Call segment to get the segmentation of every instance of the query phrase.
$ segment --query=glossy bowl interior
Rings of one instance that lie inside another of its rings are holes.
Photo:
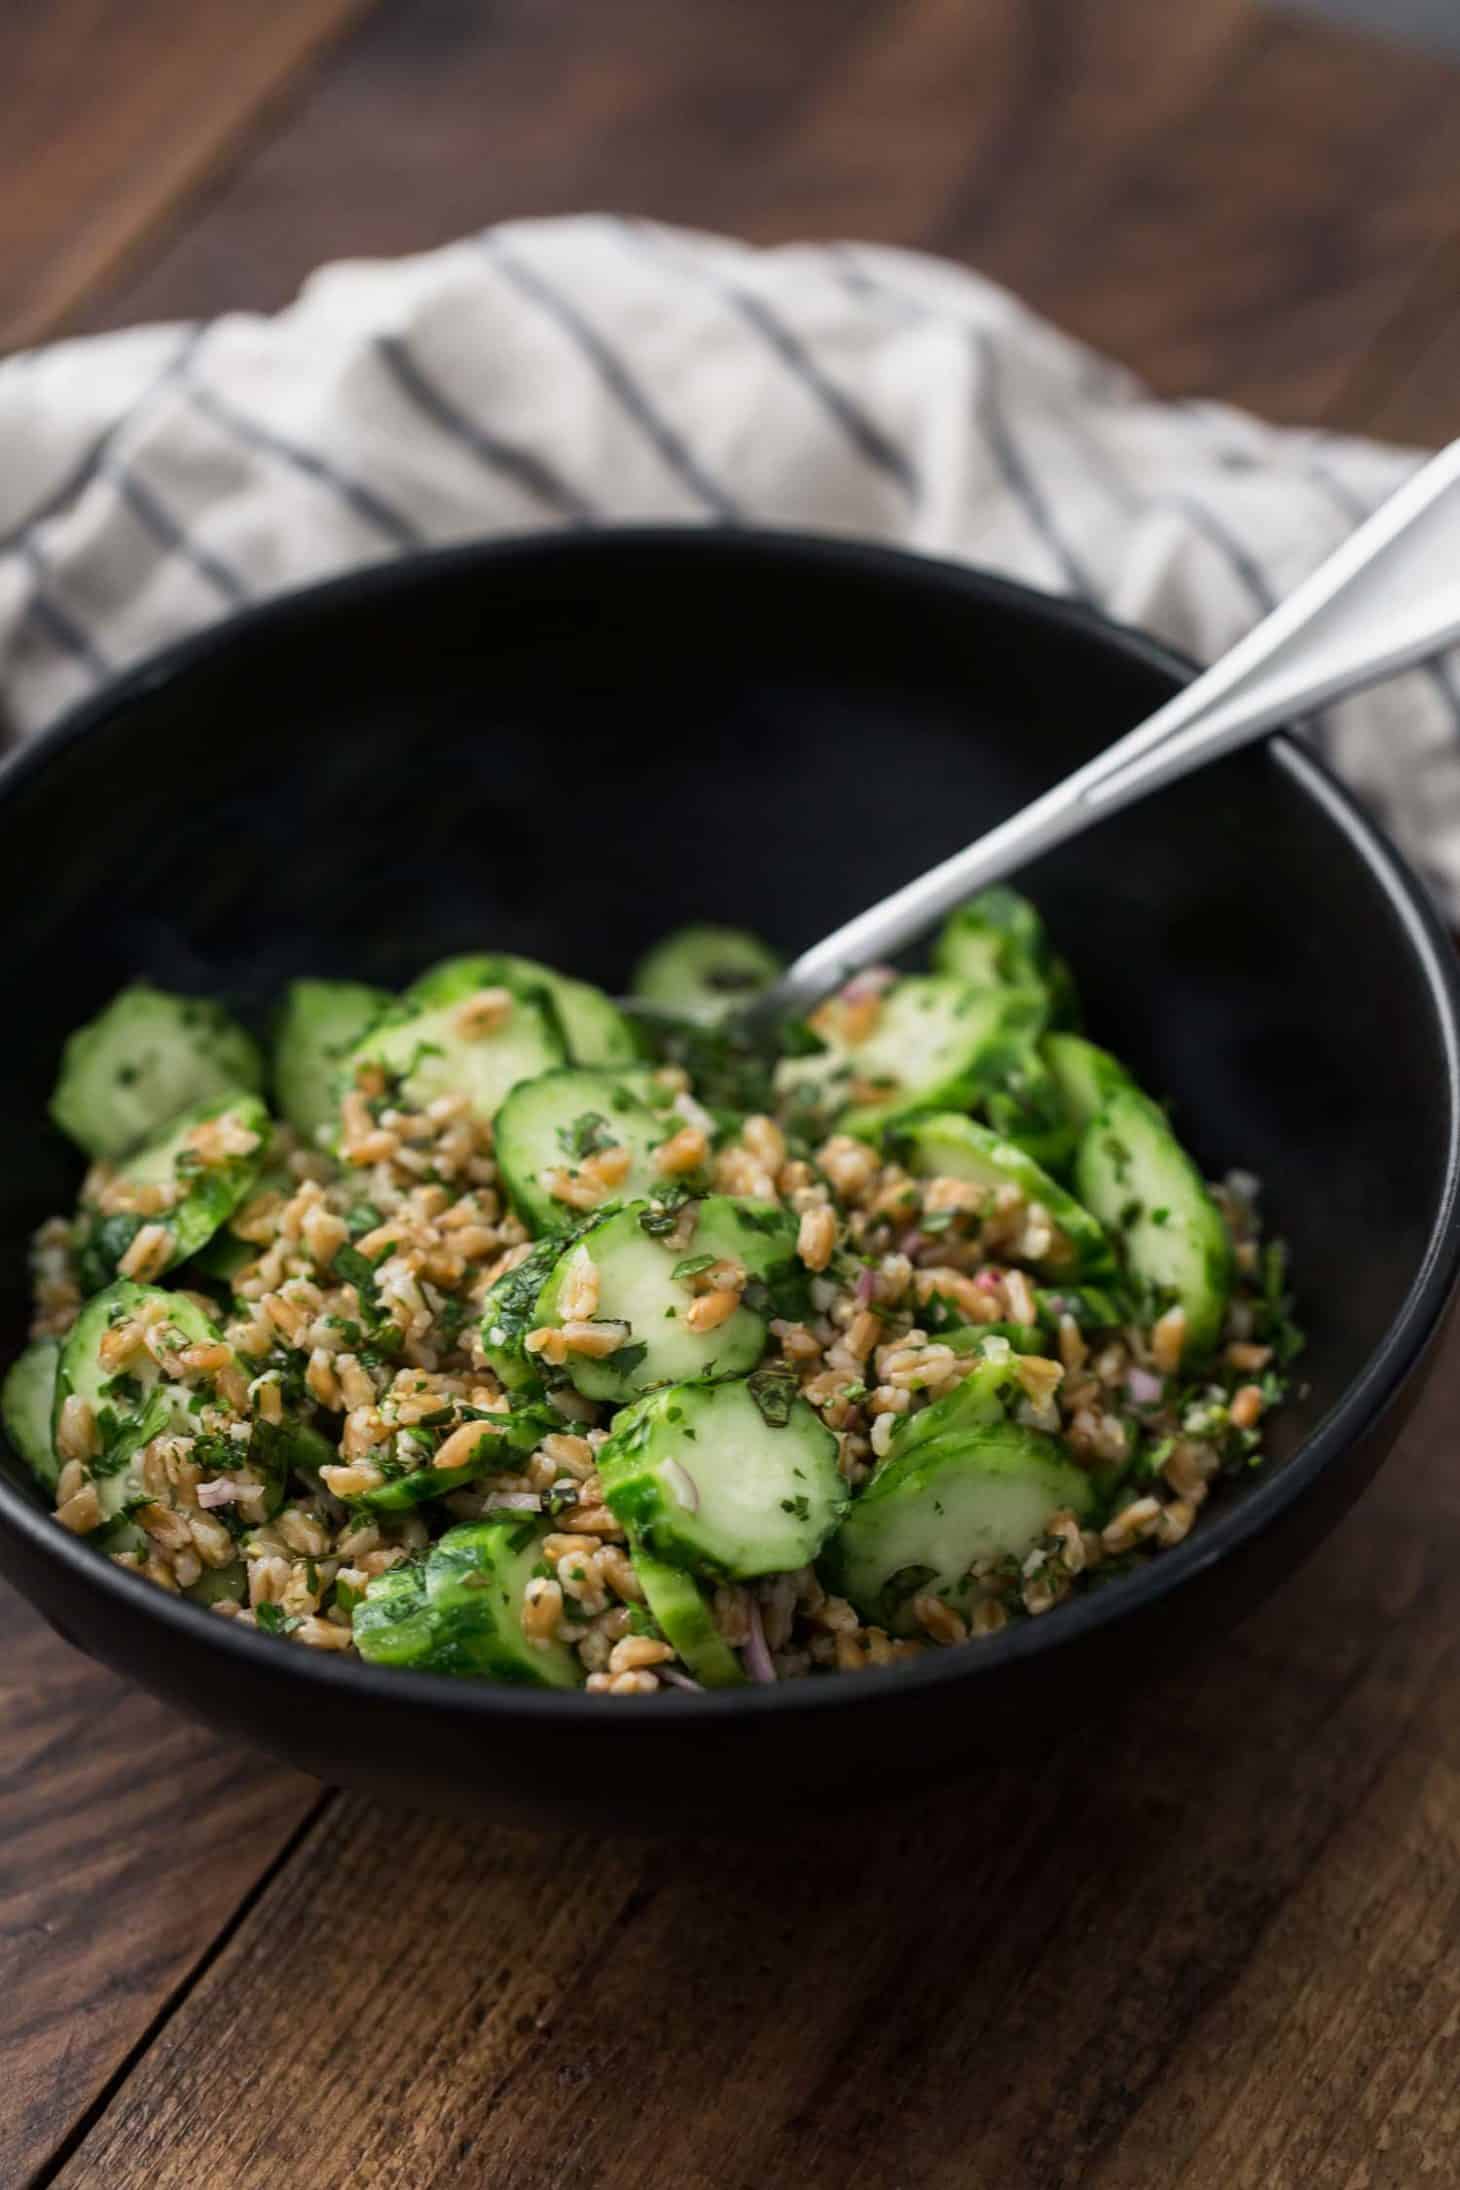
[[[496,946],[538,954],[616,988],[642,946],[685,918],[725,918],[797,948],[1031,796],[1160,701],[1182,669],[1153,645],[1021,589],[893,553],[776,537],[658,531],[479,546],[378,570],[255,611],[131,676],[0,771],[0,890],[9,941],[10,1047],[0,1088],[0,1340],[12,1351],[24,1329],[26,1233],[74,1195],[79,1161],[44,1120],[60,1040],[131,974],[225,995],[256,1017],[291,973],[353,974],[397,984],[446,951]],[[381,1673],[237,1631],[113,1569],[46,1520],[16,1466],[0,1485],[0,1564],[74,1641],[193,1711],[322,1775],[435,1808],[519,1807],[664,1825],[832,1802],[1011,1749],[1240,1614],[1318,1539],[1382,1458],[1449,1296],[1456,1268],[1456,995],[1448,945],[1416,885],[1312,760],[1281,739],[1121,815],[1026,876],[1077,971],[1091,1028],[1176,1105],[1180,1128],[1213,1172],[1238,1164],[1263,1176],[1273,1221],[1290,1239],[1309,1346],[1305,1394],[1277,1426],[1274,1464],[1230,1492],[1185,1546],[1052,1616],[902,1671],[636,1707]]]

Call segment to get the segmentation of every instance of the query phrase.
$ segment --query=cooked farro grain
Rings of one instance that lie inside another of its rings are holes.
[[[35,1342],[79,1348],[46,1451],[58,1521],[158,1588],[201,1596],[233,1623],[331,1653],[365,1649],[388,1606],[432,1608],[453,1545],[458,1650],[492,1599],[491,1566],[472,1567],[474,1543],[525,1561],[506,1594],[523,1676],[619,1696],[723,1678],[724,1652],[759,1681],[892,1666],[1054,1612],[1104,1567],[1137,1565],[1184,1541],[1222,1476],[1254,1465],[1297,1340],[1282,1303],[1280,1251],[1261,1244],[1255,1181],[1238,1172],[1210,1191],[1238,1275],[1214,1322],[1201,1298],[1146,1282],[1116,1221],[1099,1272],[1053,1284],[1046,1272],[1080,1267],[1094,1221],[1052,1177],[921,1163],[914,1103],[886,1137],[848,1128],[846,1105],[886,1103],[900,980],[882,971],[857,980],[813,1016],[829,1050],[770,1081],[703,1038],[665,1049],[642,1095],[661,1120],[643,1229],[674,1261],[673,1289],[657,1321],[710,1350],[761,1330],[761,1356],[718,1378],[751,1378],[767,1426],[810,1419],[850,1515],[821,1576],[811,1540],[790,1564],[740,1581],[666,1543],[668,1563],[641,1550],[641,1516],[616,1493],[617,1433],[635,1418],[601,1396],[608,1374],[632,1380],[662,1337],[579,1233],[622,1200],[636,1158],[599,1073],[570,1132],[543,1139],[531,1184],[559,1210],[549,1244],[528,1236],[519,1181],[499,1170],[490,1120],[472,1108],[470,1081],[424,1084],[376,1059],[344,1073],[334,1119],[262,1138],[231,1113],[204,1118],[185,1134],[186,1165],[239,1186],[212,1275],[192,1263],[161,1292],[192,1175],[131,1177],[126,1161],[92,1165],[77,1218],[50,1218],[32,1243]],[[972,1467],[991,1436],[1014,1464],[1050,1469],[1043,1532],[958,1566],[913,1566],[875,1590],[857,1564],[862,1492],[875,1471]],[[509,976],[458,995],[442,1038],[480,1061],[498,1039],[525,1040],[519,992]],[[705,1191],[737,1198],[783,1258],[695,1251]],[[677,1513],[707,1526],[702,1475],[714,1462],[686,1418],[661,1474]],[[176,1396],[129,1453],[118,1440],[150,1389]],[[82,1312],[113,1274],[134,1286],[89,1339]],[[811,1503],[794,1479],[771,1519],[793,1532]],[[1003,1146],[1019,1137],[1013,1080],[997,1094]],[[560,1256],[553,1322],[534,1320],[540,1286]],[[118,1228],[102,1261],[99,1224]],[[509,1330],[493,1304],[513,1297]]]

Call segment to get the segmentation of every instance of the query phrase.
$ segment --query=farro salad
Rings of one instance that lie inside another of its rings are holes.
[[[1185,1538],[1218,1479],[1253,1467],[1300,1341],[1289,1316],[1281,1245],[1260,1243],[1256,1181],[1237,1171],[1207,1186],[1159,1108],[1112,1057],[1079,1035],[1075,987],[1032,905],[1001,888],[960,907],[936,941],[929,973],[863,972],[764,1058],[736,1034],[730,1010],[778,971],[755,937],[702,926],[671,935],[639,966],[628,1004],[533,961],[500,953],[448,959],[396,997],[355,981],[297,980],[281,1002],[268,1055],[221,1005],[132,984],[67,1043],[51,1111],[91,1161],[76,1206],[35,1235],[33,1339],[4,1380],[3,1426],[68,1529],[152,1584],[269,1635],[390,1666],[617,1695],[884,1667],[1042,1615]]]

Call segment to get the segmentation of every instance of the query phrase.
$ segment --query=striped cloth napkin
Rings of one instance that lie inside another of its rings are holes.
[[[947,263],[885,247],[801,245],[771,250],[623,219],[588,216],[511,224],[417,258],[325,268],[287,310],[68,341],[0,364],[0,695],[18,734],[44,724],[123,665],[249,601],[350,566],[472,536],[626,520],[765,525],[866,536],[976,563],[1097,605],[1202,659],[1213,658],[1310,570],[1419,461],[1413,453],[1313,432],[1279,429],[1217,404],[1155,401],[1136,379],[1043,324],[1001,289]],[[1331,709],[1309,732],[1460,915],[1460,666],[1449,660]]]

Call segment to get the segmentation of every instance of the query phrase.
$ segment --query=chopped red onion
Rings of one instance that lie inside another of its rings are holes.
[[[1126,1389],[1129,1397],[1136,1406],[1157,1406],[1164,1396],[1165,1384],[1164,1378],[1134,1363],[1126,1372]]]
[[[703,1685],[689,1676],[670,1667],[659,1665],[655,1670],[659,1678],[675,1688],[696,1693],[703,1692]]]
[[[982,1268],[976,1275],[973,1282],[978,1289],[991,1294],[998,1292],[1002,1281],[1000,1272],[990,1268]]]
[[[759,1683],[774,1684],[778,1679],[766,1640],[759,1600],[752,1589],[749,1598],[749,1637],[744,1647],[744,1662],[751,1679]]]
[[[484,1502],[483,1513],[487,1515],[497,1512],[541,1512],[541,1500],[539,1496],[530,1492],[497,1492],[489,1495]]]
[[[699,1495],[697,1485],[686,1469],[677,1461],[671,1458],[661,1464],[660,1475],[678,1503],[690,1513],[697,1512],[699,1505]]]
[[[902,1243],[902,1252],[911,1260],[915,1261],[931,1243],[929,1235],[919,1230],[914,1230],[906,1235]]]
[[[855,1287],[855,1297],[859,1306],[863,1308],[870,1306],[876,1294],[876,1272],[868,1266],[859,1273]]]
[[[240,1486],[226,1478],[219,1478],[198,1484],[196,1495],[199,1506],[206,1510],[236,1502],[240,1496]]]

